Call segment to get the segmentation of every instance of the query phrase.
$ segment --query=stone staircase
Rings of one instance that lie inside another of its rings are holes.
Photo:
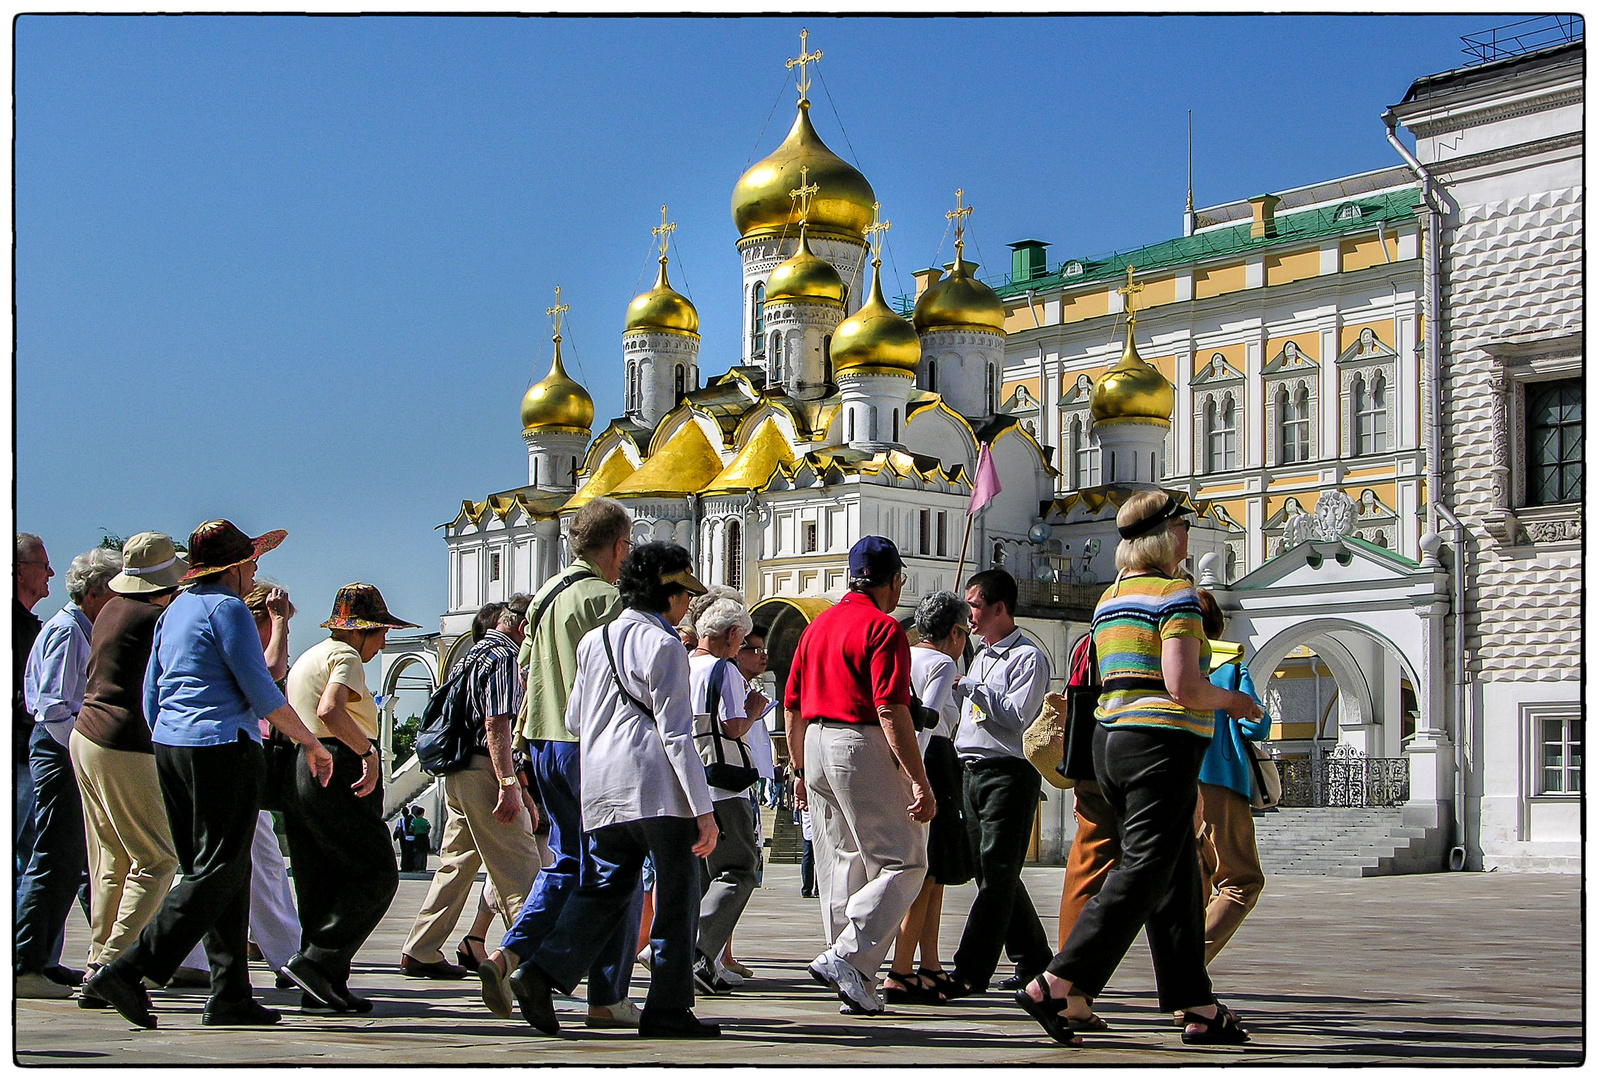
[[[1268,875],[1304,876],[1367,877],[1439,871],[1445,867],[1442,829],[1405,821],[1405,809],[1398,807],[1386,808],[1282,808],[1255,816],[1256,835],[1263,868]]]

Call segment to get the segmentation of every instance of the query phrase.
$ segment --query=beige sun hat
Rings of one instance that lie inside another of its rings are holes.
[[[155,593],[177,587],[189,569],[189,563],[177,556],[172,538],[158,532],[143,532],[126,539],[123,548],[123,570],[109,581],[109,588],[118,594],[131,595]]]

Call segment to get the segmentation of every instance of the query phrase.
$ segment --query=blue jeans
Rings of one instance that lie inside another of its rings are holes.
[[[19,881],[14,964],[17,973],[39,973],[59,959],[63,927],[87,871],[85,834],[80,792],[67,748],[54,740],[43,725],[37,725],[31,735],[29,761],[34,788],[34,845],[27,869]]]
[[[525,962],[537,967],[555,987],[568,994],[610,946],[616,929],[626,929],[629,945],[637,935],[636,908],[641,895],[640,878],[643,860],[651,854],[657,867],[657,903],[651,934],[653,969],[645,1010],[690,1009],[694,1001],[693,969],[699,918],[699,860],[691,851],[699,833],[695,818],[658,817],[609,825],[587,834],[580,885],[564,907],[554,927]]]
[[[580,749],[578,743],[535,739],[529,746],[531,771],[550,826],[548,842],[554,861],[541,869],[518,917],[502,940],[501,946],[524,961],[553,930],[564,908],[578,888],[584,859],[588,855],[593,839],[582,831],[580,787]],[[642,905],[642,893],[635,878],[629,910],[597,950],[587,973],[589,1005],[609,1006],[625,999],[629,991]],[[697,867],[691,876],[697,891]]]

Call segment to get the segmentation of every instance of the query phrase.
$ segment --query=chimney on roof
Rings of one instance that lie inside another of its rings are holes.
[[[1275,216],[1275,210],[1281,198],[1272,194],[1253,196],[1249,200],[1253,215],[1250,237],[1254,239],[1274,237],[1278,234]]]
[[[942,277],[944,271],[937,267],[930,267],[912,272],[915,283],[915,295],[918,299],[924,292],[938,282]]]
[[[1050,245],[1046,242],[1035,239],[1025,239],[1007,245],[1012,249],[1012,268],[1011,279],[1012,283],[1020,284],[1047,275],[1047,270],[1045,249]]]

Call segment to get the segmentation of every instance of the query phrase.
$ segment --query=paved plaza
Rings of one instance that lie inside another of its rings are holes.
[[[24,1065],[114,1064],[611,1065],[646,1063],[857,1064],[1353,1064],[1577,1064],[1582,1058],[1580,878],[1573,876],[1458,874],[1365,879],[1275,878],[1250,919],[1212,970],[1219,995],[1243,1015],[1255,1041],[1244,1049],[1184,1048],[1170,1019],[1157,1011],[1148,956],[1141,939],[1096,1007],[1114,1028],[1078,1050],[1058,1046],[999,993],[942,1007],[898,1007],[874,1019],[840,1017],[836,999],[806,977],[803,965],[822,948],[817,902],[798,897],[796,866],[771,865],[735,937],[736,951],[757,977],[733,996],[699,1000],[698,1014],[725,1026],[720,1041],[692,1044],[640,1040],[632,1033],[586,1030],[579,1001],[556,999],[565,1030],[557,1040],[486,1014],[475,981],[433,982],[401,978],[395,967],[401,942],[427,888],[424,878],[407,877],[387,918],[357,960],[353,987],[377,1000],[375,1013],[359,1019],[301,1015],[297,993],[274,991],[270,974],[258,964],[253,978],[263,1001],[286,1010],[275,1029],[210,1029],[199,1026],[203,990],[153,992],[160,1029],[137,1031],[111,1012],[80,1010],[74,1002],[17,1002],[15,1060]],[[1052,937],[1062,869],[1036,867],[1025,875]],[[974,888],[951,889],[943,924],[944,958],[952,954]],[[68,959],[83,956],[86,928],[75,913],[69,933]],[[639,968],[633,996],[641,1004],[648,974]]]

